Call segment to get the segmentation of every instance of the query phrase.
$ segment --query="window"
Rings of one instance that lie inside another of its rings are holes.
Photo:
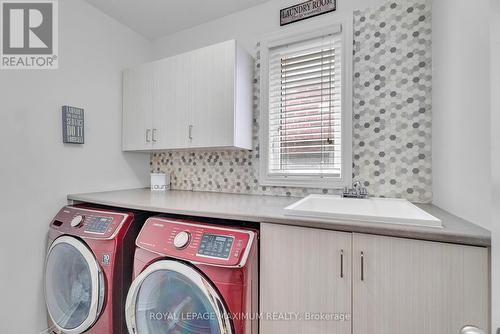
[[[352,158],[351,153],[351,133],[352,97],[350,80],[346,80],[351,74],[349,67],[352,62],[352,42],[348,43],[347,34],[343,32],[341,23],[300,35],[292,33],[287,36],[263,42],[261,86],[262,101],[261,110],[262,129],[261,136],[261,183],[271,185],[318,187],[342,187],[350,183]]]

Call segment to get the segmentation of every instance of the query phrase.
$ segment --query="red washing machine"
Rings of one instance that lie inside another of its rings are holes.
[[[134,279],[128,294],[126,304],[126,317],[129,334],[256,334],[258,330],[258,234],[256,230],[201,223],[164,217],[152,217],[147,220],[136,241],[137,246],[134,263]]]
[[[45,295],[51,333],[79,334],[84,332],[94,334],[119,334],[127,332],[124,317],[124,309],[126,294],[130,285],[133,268],[133,253],[135,249],[134,242],[146,217],[139,213],[123,212],[74,206],[67,206],[61,209],[50,225],[49,238],[49,246],[46,259],[45,284]]]

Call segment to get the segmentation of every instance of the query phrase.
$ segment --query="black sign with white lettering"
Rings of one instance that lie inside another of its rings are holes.
[[[74,107],[66,106],[62,106],[62,117],[63,139],[63,143],[80,144],[84,144],[84,109]]]
[[[337,6],[337,0],[311,0],[306,2],[280,10],[280,25],[282,26],[309,18],[324,14],[330,12],[335,11]]]

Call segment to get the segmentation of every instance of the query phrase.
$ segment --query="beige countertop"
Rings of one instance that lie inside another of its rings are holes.
[[[152,192],[148,189],[131,189],[125,190],[80,194],[70,194],[67,199],[71,202],[83,202],[162,213],[244,221],[273,223],[316,228],[374,234],[472,245],[479,246],[490,246],[491,240],[489,231],[445,211],[431,204],[417,204],[420,208],[442,220],[443,228],[436,228],[352,221],[339,221],[314,218],[315,219],[290,216],[285,214],[284,208],[300,199],[291,197],[231,194],[224,193],[181,191],[173,190],[166,192]]]

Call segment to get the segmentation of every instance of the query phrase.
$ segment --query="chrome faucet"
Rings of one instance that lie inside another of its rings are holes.
[[[368,192],[366,188],[361,185],[363,184],[359,181],[355,181],[357,182],[354,182],[351,189],[345,187],[342,193],[342,197],[345,198],[353,198],[364,199],[368,197]]]

